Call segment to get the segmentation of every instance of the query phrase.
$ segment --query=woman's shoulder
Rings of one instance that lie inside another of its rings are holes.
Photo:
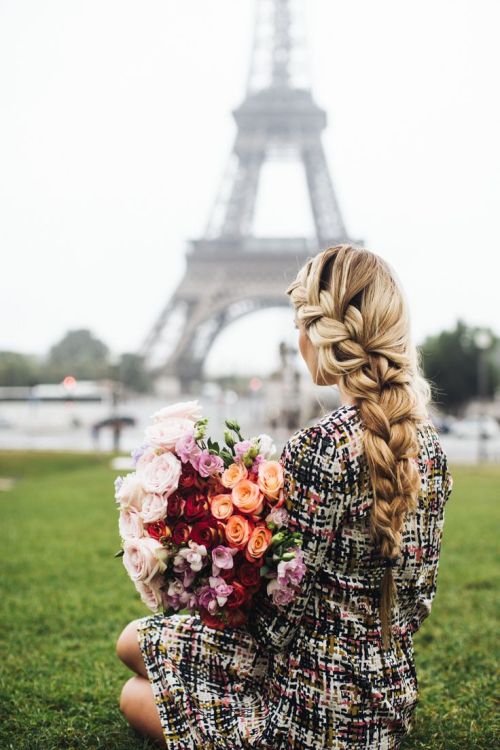
[[[359,431],[360,420],[358,407],[354,404],[344,404],[325,414],[313,423],[297,429],[290,437],[284,447],[284,453],[291,453],[307,451],[331,456],[335,453],[338,446],[346,444],[348,437]]]

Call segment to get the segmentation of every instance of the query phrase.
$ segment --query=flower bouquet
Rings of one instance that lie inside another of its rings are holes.
[[[132,452],[136,471],[115,479],[115,499],[119,509],[119,530],[123,545],[115,556],[122,556],[124,565],[143,601],[154,612],[161,610],[167,615],[183,609],[198,613],[205,624],[215,628],[243,626],[247,622],[253,596],[265,585],[267,594],[278,607],[291,601],[296,594],[305,571],[301,547],[301,534],[287,531],[288,514],[284,506],[282,462],[272,459],[276,448],[267,434],[244,440],[235,420],[226,420],[223,447],[206,435],[208,419],[202,417],[198,400],[169,405],[152,415],[152,423],[145,429],[145,442]]]

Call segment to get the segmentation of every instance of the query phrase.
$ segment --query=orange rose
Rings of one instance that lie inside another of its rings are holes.
[[[272,498],[277,498],[280,490],[283,485],[284,479],[283,468],[280,462],[276,461],[269,461],[263,460],[258,466],[258,477],[257,481],[258,485],[264,494]]]
[[[230,516],[225,526],[225,535],[229,546],[240,549],[244,548],[248,541],[253,528],[248,520],[244,517],[238,514]]]
[[[221,479],[222,484],[227,488],[232,488],[240,481],[247,478],[249,472],[243,462],[238,462],[230,465],[223,473]]]
[[[248,514],[256,514],[260,513],[263,507],[264,497],[257,484],[247,479],[243,479],[234,486],[231,494],[234,505],[242,512]]]
[[[210,498],[210,509],[213,516],[218,520],[223,520],[228,518],[232,515],[234,508],[231,494],[228,493],[224,494],[219,494],[215,495]]]
[[[271,530],[266,527],[268,526],[264,525],[257,525],[250,536],[245,553],[246,559],[251,562],[262,557],[262,556],[269,546],[271,539],[273,535]]]

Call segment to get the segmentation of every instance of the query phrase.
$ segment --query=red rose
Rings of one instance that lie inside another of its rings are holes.
[[[191,521],[199,520],[205,517],[208,511],[208,502],[206,496],[201,493],[194,493],[187,496],[184,509],[184,513],[186,520]]]
[[[181,545],[186,543],[189,539],[192,528],[190,525],[183,521],[179,521],[174,527],[172,533],[172,538],[175,544]]]
[[[227,610],[227,616],[228,624],[233,627],[240,627],[246,623],[249,615],[242,610],[238,608],[234,608]]]
[[[219,536],[217,522],[211,517],[194,523],[191,530],[190,538],[198,544],[206,545],[207,549],[217,545],[219,540]]]
[[[158,522],[146,524],[145,529],[146,527],[147,534],[154,539],[158,540],[162,537],[166,536],[166,525],[164,521],[156,521]],[[170,533],[170,530],[167,531]]]
[[[234,579],[236,576],[236,572],[234,567],[226,569],[221,569],[218,575],[224,579],[227,583],[231,583]]]
[[[247,595],[249,599],[255,595],[259,590],[261,588],[262,582],[261,580],[260,582],[254,585],[246,587],[246,589]]]
[[[182,515],[184,511],[185,501],[176,491],[168,497],[167,512],[167,517],[172,517],[176,518]]]
[[[247,598],[247,594],[246,590],[242,584],[238,580],[233,580],[230,585],[233,587],[233,590],[227,599],[226,604],[227,608],[232,609],[241,606],[245,602]]]
[[[182,473],[179,479],[179,486],[182,488],[190,488],[196,485],[196,474],[194,468],[189,464],[185,464],[182,469]]]
[[[217,629],[224,629],[225,626],[223,621],[219,618],[212,615],[205,609],[201,608],[200,611],[200,617],[203,623],[210,627]]]
[[[260,584],[260,567],[250,562],[243,562],[238,569],[238,576],[244,587],[255,586],[256,584]]]

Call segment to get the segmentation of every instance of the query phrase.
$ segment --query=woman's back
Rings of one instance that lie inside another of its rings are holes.
[[[342,406],[310,427],[296,431],[281,453],[285,464],[287,506],[291,527],[302,532],[307,573],[297,599],[278,609],[264,595],[258,597],[256,609],[248,628],[262,648],[274,653],[270,663],[269,702],[275,712],[268,739],[276,743],[280,736],[295,748],[336,747],[332,739],[337,738],[340,747],[391,747],[409,728],[417,697],[417,682],[413,659],[412,635],[429,612],[435,590],[445,505],[453,483],[437,432],[430,421],[418,426],[420,451],[417,463],[422,482],[416,510],[407,516],[402,532],[401,554],[393,571],[398,597],[392,612],[392,647],[383,651],[379,611],[380,585],[386,562],[376,551],[370,535],[370,514],[373,498],[362,442],[363,427],[356,404]]]

